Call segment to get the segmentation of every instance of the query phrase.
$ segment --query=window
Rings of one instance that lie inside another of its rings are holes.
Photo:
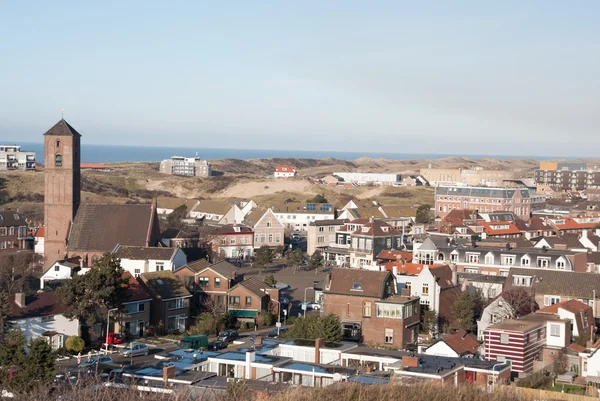
[[[180,316],[172,316],[168,318],[168,323],[167,325],[168,331],[173,332],[184,332],[186,328],[186,324],[187,316],[183,315],[178,315]]]
[[[281,237],[279,233],[277,233],[275,237],[276,238],[276,242],[278,243],[281,242]]]
[[[267,228],[271,228],[272,227],[272,223],[269,219],[266,224]]]
[[[559,296],[545,295],[544,298],[544,306],[550,306],[560,302],[560,298]]]
[[[245,305],[247,306],[251,306],[252,304],[252,297],[248,296],[246,296],[245,299]]]
[[[239,306],[240,304],[240,297],[238,296],[230,296],[229,299],[229,303],[230,305]]]
[[[56,272],[60,271],[60,265],[56,264],[58,265],[55,265],[54,270]]]
[[[408,282],[406,284],[405,282],[405,287],[409,295],[411,294],[411,284],[412,283]]]
[[[489,265],[493,265],[494,263],[494,255],[492,254],[487,254],[485,257],[485,264]]]
[[[319,227],[318,230],[320,232],[324,232],[324,227]]]
[[[550,258],[544,257],[538,257],[537,260],[537,267],[540,268],[548,268],[550,264]]]
[[[371,313],[372,303],[367,301],[364,301],[363,304],[363,317],[371,317]]]
[[[529,334],[525,334],[524,339],[524,344],[525,346],[529,344]]]
[[[317,239],[317,243],[325,243],[325,237],[323,236],[318,236]]]
[[[429,293],[429,285],[427,284],[423,284],[422,289],[422,295],[428,295]]]
[[[502,255],[501,264],[506,266],[510,266],[514,265],[515,260],[515,256],[513,255]]]
[[[362,282],[354,282],[351,290],[356,291],[362,291]]]
[[[540,329],[538,329],[537,332],[537,340],[540,340],[541,338],[541,334],[542,330]]]
[[[262,234],[260,240],[261,243],[264,243],[266,241],[266,237],[265,234]]]
[[[9,234],[10,236],[14,236],[15,234],[15,230],[14,226],[11,226],[9,229]]]
[[[0,241],[0,249],[6,249],[6,241]]]
[[[524,267],[529,267],[530,265],[530,260],[529,256],[526,255],[521,258],[521,266]]]
[[[61,144],[60,140],[57,140],[56,142],[56,146],[57,148],[60,147],[60,143]]]
[[[513,285],[518,286],[530,286],[531,281],[531,277],[525,276],[519,276],[515,275],[514,277],[513,275]]]
[[[181,309],[186,307],[186,300],[183,298],[179,298],[169,301],[168,305],[168,309],[171,310],[177,309]]]
[[[156,271],[163,271],[164,269],[164,262],[157,262],[155,263],[156,269]]]
[[[209,277],[199,277],[198,279],[198,283],[200,287],[208,287],[209,285]]]
[[[561,258],[556,261],[556,268],[559,269],[565,269],[566,265],[565,260]]]
[[[273,242],[273,234],[268,234],[268,242],[271,243]]]
[[[55,166],[59,167],[62,166],[62,155],[58,154],[57,154],[55,158]]]
[[[53,316],[42,316],[41,318],[41,322],[43,323],[50,322],[55,320],[55,317]]]
[[[458,254],[452,253],[450,258],[451,260],[451,262],[457,262],[458,260]]]
[[[499,316],[497,315],[499,314],[493,313],[491,315],[491,323],[498,323],[500,320]]]
[[[127,313],[130,314],[136,313],[140,313],[145,311],[145,304],[142,302],[138,302],[140,303],[131,303],[127,304],[126,309],[127,307]]]
[[[134,269],[134,277],[137,278],[139,277],[141,273],[141,269]]]
[[[7,234],[7,228],[5,227],[0,227],[0,236],[6,236]]]
[[[553,337],[560,337],[560,325],[556,324],[550,324],[550,335]]]
[[[222,238],[221,239],[221,245],[226,245],[226,238],[224,237]]]
[[[220,287],[221,279],[219,277],[215,277],[214,280],[214,286],[215,288],[219,288]]]
[[[475,253],[468,253],[466,254],[467,258],[467,262],[470,263],[479,263],[479,259],[480,255]]]
[[[393,344],[394,341],[393,336],[393,329],[390,329],[386,328],[385,331],[385,335],[384,342],[387,344]]]
[[[230,240],[230,245],[235,245],[236,243],[236,239],[235,237],[231,237]]]
[[[509,342],[509,335],[504,333],[501,333],[500,336],[500,343],[503,344],[508,344]]]
[[[394,304],[380,303],[376,303],[376,316],[382,318],[399,319],[403,318],[402,312],[403,314],[403,305]]]

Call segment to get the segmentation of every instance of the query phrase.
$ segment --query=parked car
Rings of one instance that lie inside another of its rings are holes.
[[[208,343],[208,337],[205,335],[196,335],[192,336],[188,336],[184,337],[180,340],[178,344],[178,348],[191,349],[197,350],[202,349],[207,349],[209,344]]]
[[[281,334],[282,335],[288,331],[288,329],[286,328],[279,328],[279,333],[277,328],[273,329],[268,335],[269,338],[279,338]]]
[[[149,353],[149,349],[147,345],[140,343],[129,343],[128,345],[119,351],[119,355],[126,357],[138,356],[143,355],[148,355]]]
[[[281,300],[280,301],[281,305],[285,307],[290,304],[290,300],[288,298],[284,297],[283,297],[279,299]]]
[[[228,346],[228,344],[226,342],[222,341],[213,341],[208,344],[208,350],[212,351],[216,351],[227,348]]]
[[[120,333],[119,335],[118,333],[110,332],[107,337],[107,343],[110,344],[121,344],[125,341],[124,340]]]
[[[311,302],[304,302],[300,304],[300,306],[302,310],[319,310],[321,309],[321,305],[317,303]]]
[[[93,357],[89,358],[78,365],[79,368],[91,367],[97,365],[95,364],[104,363],[112,363],[113,361],[111,356],[101,356],[97,357]]]
[[[299,241],[300,239],[301,238],[299,233],[293,233],[291,238],[293,239],[291,240]]]
[[[217,340],[219,341],[228,342],[232,342],[238,338],[239,336],[238,332],[234,330],[225,330],[218,336]]]

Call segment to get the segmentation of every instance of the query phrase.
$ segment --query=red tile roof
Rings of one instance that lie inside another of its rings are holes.
[[[276,172],[281,172],[279,173],[286,172],[294,172],[297,170],[296,167],[289,165],[285,164],[283,165],[277,165],[275,169]]]
[[[43,238],[45,235],[45,228],[43,226],[38,228],[35,234],[35,237],[39,238]]]
[[[418,275],[423,269],[424,265],[420,264],[410,263],[403,263],[398,261],[396,262],[389,262],[378,265],[384,267],[388,271],[393,272],[393,267],[396,266],[399,274],[414,275]]]
[[[517,226],[511,222],[505,221],[498,222],[478,222],[477,225],[484,227],[484,231],[489,235],[509,235],[520,234],[521,232]],[[494,226],[508,226],[507,228],[499,229],[495,229]]]
[[[128,272],[124,272],[121,278],[127,279],[129,284],[129,289],[128,287],[126,302],[133,302],[145,300],[151,300],[152,298],[151,296],[137,280]]]
[[[576,300],[567,300],[569,301],[564,301],[542,308],[537,311],[540,313],[557,313],[559,307],[568,311],[574,313],[585,311],[592,308],[588,305]]]
[[[396,260],[400,260],[411,261],[413,256],[412,252],[399,251],[395,250],[384,250],[380,252],[380,254],[376,257],[379,259]]]
[[[462,356],[465,354],[476,354],[478,351],[480,345],[476,338],[471,334],[467,333],[464,331],[460,331],[460,332],[445,338],[442,340],[460,356]]]
[[[585,351],[586,348],[580,345],[574,343],[572,344],[571,344],[567,347],[570,349],[577,352],[581,352]]]
[[[567,219],[550,220],[553,226],[560,230],[575,230],[592,229],[598,224],[597,222],[589,223],[580,223],[575,220],[571,218],[565,218]],[[558,224],[559,221],[562,221],[562,223]]]

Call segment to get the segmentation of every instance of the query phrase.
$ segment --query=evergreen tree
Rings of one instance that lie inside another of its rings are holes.
[[[311,269],[315,269],[315,273],[317,273],[319,268],[323,265],[324,259],[323,254],[319,251],[315,251],[311,256],[309,260],[309,265]]]
[[[277,282],[273,274],[270,274],[266,276],[264,280],[265,284],[271,287],[274,287]]]
[[[416,215],[415,219],[416,223],[423,224],[427,224],[431,222],[432,218],[431,205],[427,204],[426,204],[419,206],[416,212]]]
[[[263,270],[273,262],[274,256],[273,252],[267,245],[263,245],[257,250],[255,263],[262,273]]]
[[[296,339],[314,339],[321,338],[327,341],[334,342],[341,341],[343,337],[341,321],[337,315],[330,314],[326,316],[308,316],[304,318],[297,318],[285,337]]]
[[[453,305],[453,323],[456,328],[462,329],[469,332],[472,331],[474,322],[474,311],[476,306],[474,301],[468,292],[463,292]]]

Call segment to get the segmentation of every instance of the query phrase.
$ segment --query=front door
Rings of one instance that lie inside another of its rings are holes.
[[[138,335],[140,338],[144,336],[144,321],[139,321],[138,324]]]

